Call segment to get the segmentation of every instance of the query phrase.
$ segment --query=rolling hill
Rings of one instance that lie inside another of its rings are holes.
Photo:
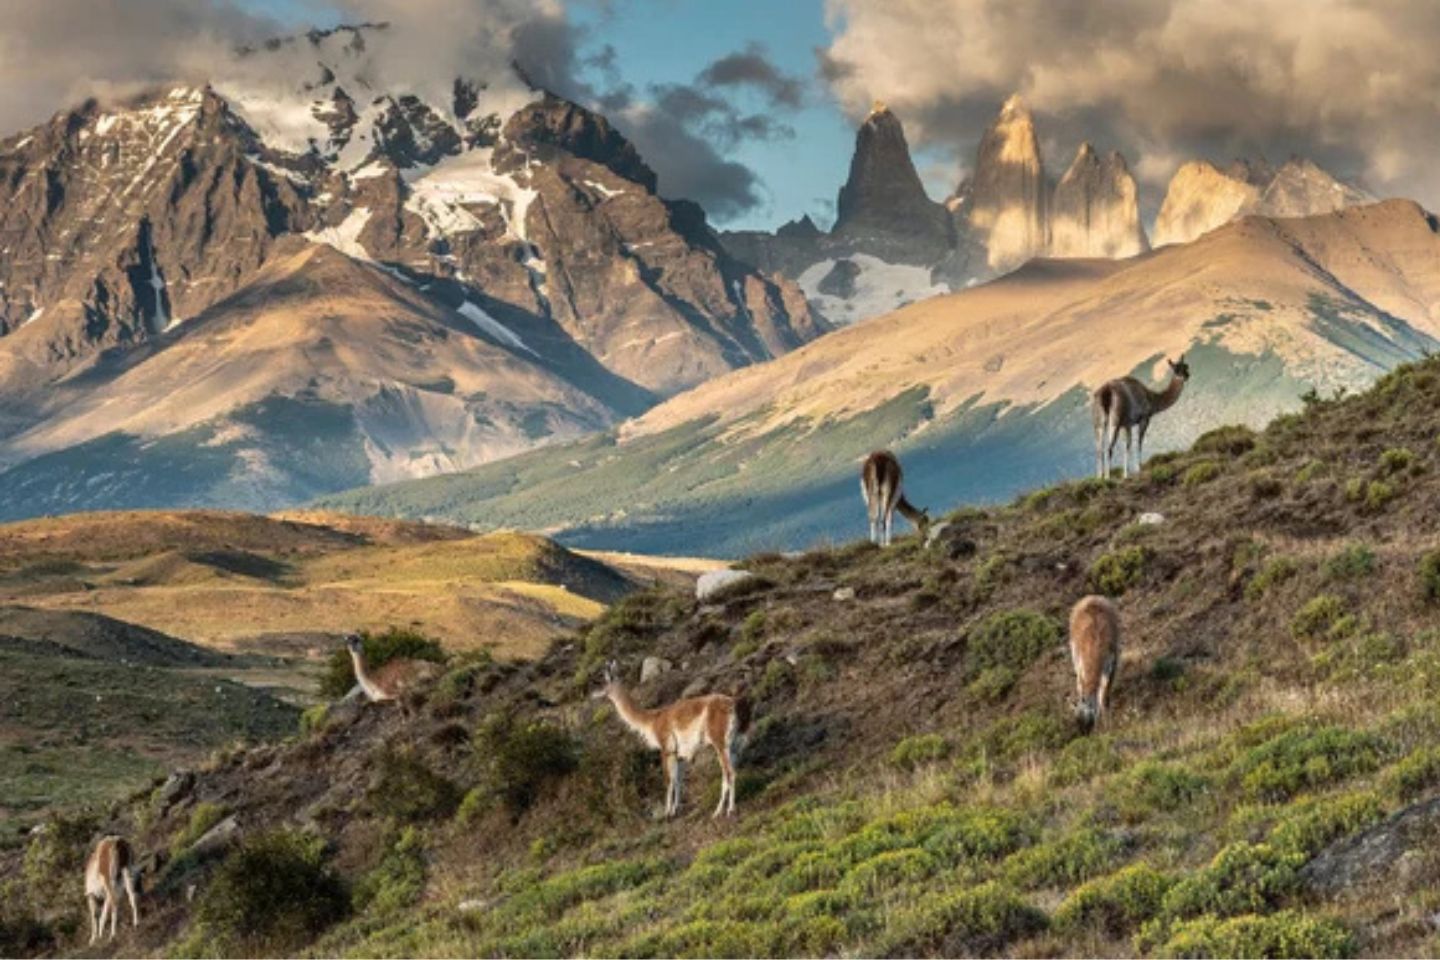
[[[1179,448],[1212,426],[1234,422],[1255,426],[1299,406],[1301,393],[1359,389],[1387,370],[1440,346],[1440,230],[1435,217],[1409,201],[1392,201],[1294,220],[1248,216],[1197,239],[1124,260],[1040,260],[987,285],[925,301],[833,333],[776,361],[738,371],[674,398],[606,434],[461,473],[337,494],[320,501],[341,510],[545,529],[568,543],[722,555],[801,546],[864,529],[854,478],[857,461],[869,450],[890,446],[902,456],[912,501],[944,510],[962,502],[999,500],[1033,484],[1090,474],[1094,466],[1087,392],[1109,377],[1132,372],[1151,382],[1165,369],[1161,359],[1186,353],[1194,375],[1179,404],[1154,422],[1151,451]]]

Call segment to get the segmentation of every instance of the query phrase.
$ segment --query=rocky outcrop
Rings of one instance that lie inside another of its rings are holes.
[[[969,192],[967,226],[986,250],[986,263],[993,271],[1002,272],[1011,269],[1044,252],[1047,242],[1046,226],[1048,190],[1033,119],[1027,106],[1018,94],[1006,101],[997,117],[987,129],[981,140]]]
[[[953,229],[946,209],[929,198],[915,169],[901,123],[889,109],[878,101],[858,129],[848,177],[837,197],[837,219],[831,236],[839,240],[865,245],[865,251],[889,261],[933,264],[953,245]]]
[[[1242,215],[1291,217],[1323,214],[1370,201],[1372,197],[1362,190],[1338,180],[1309,160],[1294,157],[1277,170],[1264,161],[1236,160],[1223,171],[1205,160],[1184,164],[1171,179],[1155,225],[1154,245],[1188,242]]]
[[[1056,187],[1050,206],[1049,228],[1050,232],[1049,255],[1056,257],[1089,257],[1122,258],[1143,252],[1148,246],[1140,220],[1136,184],[1122,156],[1115,150],[1101,158],[1087,142],[1080,147],[1074,160]]]

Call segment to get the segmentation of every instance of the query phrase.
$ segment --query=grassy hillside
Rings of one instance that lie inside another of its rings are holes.
[[[74,950],[78,902],[36,899],[99,828],[123,830],[145,851],[177,851],[158,876],[146,927],[119,940],[116,951],[188,954],[738,956],[773,954],[1307,956],[1435,954],[1440,867],[1430,838],[1440,825],[1440,630],[1440,443],[1432,411],[1440,401],[1440,360],[1397,369],[1362,397],[1312,403],[1257,434],[1239,427],[1212,431],[1187,452],[1156,457],[1130,482],[1083,481],[1040,490],[1003,507],[959,511],[933,548],[905,539],[886,551],[859,544],[745,561],[756,577],[705,606],[668,587],[634,595],[532,664],[457,663],[412,718],[381,708],[316,712],[291,742],[216,756],[180,798],[147,793],[92,820],[58,823],[23,852],[25,880],[0,900],[0,951]],[[712,822],[715,764],[696,763],[678,823],[651,819],[661,795],[657,760],[624,735],[610,708],[588,697],[604,659],[615,656],[633,680],[643,656],[662,656],[676,667],[634,691],[647,704],[692,691],[747,689],[758,718],[741,766],[738,818]],[[1094,735],[1081,735],[1066,704],[1074,688],[1062,623],[1073,601],[1097,589],[1118,599],[1126,642],[1112,714]],[[186,854],[195,824],[235,815],[239,846]]]

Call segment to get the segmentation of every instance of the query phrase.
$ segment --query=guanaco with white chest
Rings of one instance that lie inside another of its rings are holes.
[[[922,539],[926,536],[930,522],[928,511],[913,506],[904,495],[902,488],[903,473],[898,460],[890,451],[874,451],[865,458],[861,471],[861,487],[867,510],[871,542],[888,547],[892,538],[893,515],[897,511],[915,526]]]
[[[373,670],[369,668],[365,655],[362,637],[351,633],[347,638],[347,646],[351,655],[355,677],[368,700],[372,702],[396,701],[404,710],[404,697],[427,685],[442,673],[440,665],[431,661],[411,658],[395,658]]]
[[[130,901],[133,925],[138,928],[138,909],[133,851],[126,840],[116,835],[108,835],[99,841],[87,860],[84,875],[84,889],[89,912],[91,933],[89,943],[94,944],[103,932],[107,917],[110,923],[110,939],[115,938],[118,912],[120,904],[119,889],[121,884]],[[98,921],[96,915],[97,900],[101,905]]]
[[[1083,727],[1088,730],[1097,724],[1107,707],[1110,690],[1116,677],[1121,651],[1121,642],[1119,613],[1113,602],[1103,596],[1089,595],[1078,601],[1072,609],[1069,623],[1071,652],[1076,675],[1077,693],[1076,713]]]
[[[678,814],[681,803],[685,765],[707,744],[714,749],[722,770],[722,790],[713,816],[733,815],[735,808],[735,766],[750,724],[750,709],[746,698],[715,694],[682,699],[664,707],[645,709],[636,705],[619,680],[618,664],[612,660],[604,670],[604,686],[594,693],[595,698],[609,698],[622,721],[650,747],[660,751],[667,784],[665,818]]]
[[[1190,369],[1183,355],[1177,361],[1166,360],[1171,372],[1171,381],[1162,391],[1152,390],[1132,377],[1119,378],[1107,382],[1093,392],[1092,399],[1092,417],[1095,436],[1097,477],[1104,479],[1109,478],[1115,448],[1122,429],[1125,435],[1126,442],[1122,475],[1129,477],[1132,446],[1132,427],[1138,431],[1138,442],[1134,448],[1137,473],[1143,457],[1143,446],[1151,418],[1156,414],[1167,410],[1178,401],[1190,377]]]

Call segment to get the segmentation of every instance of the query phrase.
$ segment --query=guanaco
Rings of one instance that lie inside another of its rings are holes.
[[[1089,595],[1077,602],[1072,609],[1069,623],[1071,652],[1076,675],[1077,693],[1076,713],[1083,727],[1088,731],[1097,724],[1107,707],[1109,694],[1117,673],[1121,650],[1120,624],[1118,611],[1113,602],[1103,596]]]
[[[722,789],[713,816],[733,815],[735,808],[735,766],[750,724],[750,710],[747,698],[716,694],[682,699],[664,707],[647,709],[637,706],[619,681],[618,664],[612,660],[604,669],[604,685],[592,695],[597,698],[608,698],[614,705],[622,721],[650,747],[660,752],[667,785],[665,818],[673,817],[679,812],[683,789],[684,767],[706,743],[714,749],[722,770]]]
[[[893,515],[897,510],[914,525],[923,540],[928,532],[930,520],[927,510],[914,507],[906,498],[902,490],[902,471],[898,460],[890,451],[874,451],[864,459],[861,471],[861,490],[867,509],[871,542],[887,547],[891,543]]]
[[[396,701],[405,710],[404,697],[432,681],[440,674],[441,668],[439,664],[427,660],[403,658],[392,659],[373,671],[369,668],[365,657],[362,638],[356,634],[350,634],[347,638],[347,645],[351,656],[356,679],[369,701],[374,702]]]
[[[89,943],[94,944],[102,933],[108,916],[110,924],[109,939],[115,938],[118,912],[120,903],[117,885],[121,884],[130,901],[133,924],[138,928],[139,921],[133,851],[125,838],[109,834],[99,841],[87,860],[84,875],[84,888],[89,912],[91,933]],[[96,901],[102,902],[97,923]]]
[[[1137,473],[1143,456],[1143,445],[1151,417],[1175,405],[1191,375],[1183,354],[1177,361],[1166,360],[1172,374],[1169,384],[1161,391],[1151,390],[1131,376],[1110,380],[1093,392],[1092,399],[1092,417],[1095,436],[1097,477],[1108,478],[1112,465],[1114,449],[1122,428],[1125,434],[1125,455],[1121,475],[1129,477],[1133,428],[1138,428],[1138,443],[1135,447],[1135,463]]]

